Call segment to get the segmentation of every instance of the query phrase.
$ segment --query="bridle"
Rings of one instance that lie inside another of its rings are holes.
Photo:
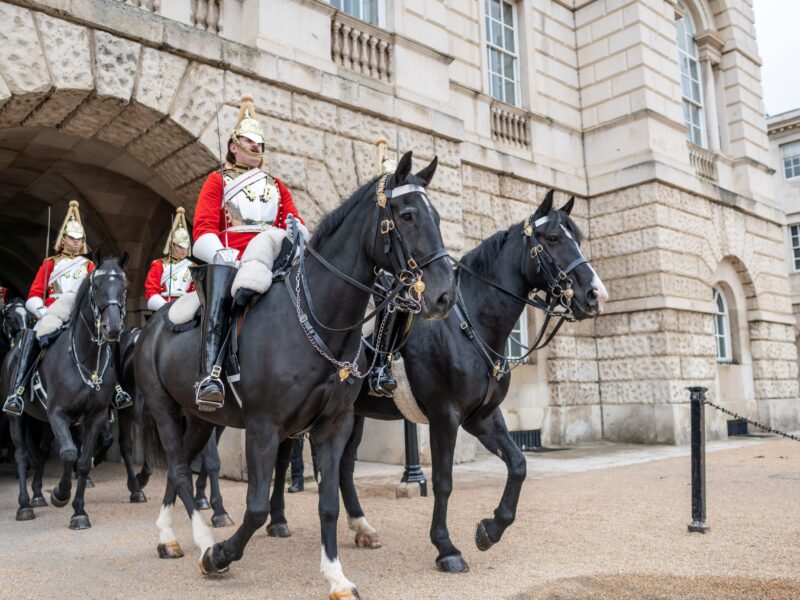
[[[125,301],[121,301],[117,298],[107,300],[102,306],[98,305],[94,289],[95,270],[89,276],[89,302],[94,320],[94,327],[88,322],[83,310],[79,310],[81,320],[89,334],[92,343],[98,346],[95,369],[91,371],[83,365],[84,361],[79,358],[78,351],[75,342],[75,324],[71,322],[69,328],[70,344],[69,351],[84,384],[98,392],[103,384],[103,378],[110,363],[111,351],[110,344],[103,337],[101,331],[101,320],[106,309],[112,306],[117,306],[120,312],[120,320],[124,321],[126,312]],[[110,273],[108,276],[113,277]]]
[[[335,267],[310,246],[306,246],[302,236],[298,237],[299,261],[295,278],[294,291],[286,278],[287,287],[294,300],[298,319],[312,345],[320,355],[339,368],[339,377],[342,382],[351,375],[361,380],[368,374],[372,367],[362,372],[358,369],[358,362],[364,344],[362,339],[353,361],[341,361],[337,359],[315,330],[310,321],[314,320],[319,326],[328,331],[342,333],[358,329],[382,310],[387,309],[378,329],[378,341],[383,334],[386,321],[390,313],[399,310],[416,314],[420,312],[424,301],[422,296],[425,289],[422,269],[437,260],[449,256],[444,246],[418,260],[413,257],[406,241],[396,226],[395,219],[389,200],[413,193],[420,193],[428,203],[425,187],[415,184],[407,184],[386,190],[387,183],[392,174],[384,174],[376,181],[375,216],[375,237],[373,241],[373,256],[377,256],[378,243],[382,243],[382,252],[387,258],[395,274],[395,282],[383,293],[362,284]],[[356,288],[374,296],[380,301],[374,309],[356,323],[346,327],[338,328],[324,324],[315,312],[306,273],[306,250],[326,269]],[[305,296],[308,313],[303,312],[300,302],[301,293]],[[375,265],[376,276],[379,271]],[[378,360],[376,354],[372,361]]]

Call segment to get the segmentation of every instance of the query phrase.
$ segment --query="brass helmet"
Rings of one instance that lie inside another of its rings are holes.
[[[171,257],[172,251],[172,245],[176,244],[183,248],[188,249],[191,253],[191,239],[185,219],[185,209],[182,207],[178,207],[173,222],[172,227],[164,248],[164,254]]]
[[[88,252],[88,249],[85,238],[85,232],[79,210],[79,203],[75,199],[69,202],[67,214],[55,242],[55,250],[59,252],[63,251],[63,239],[65,235],[77,240],[82,240],[82,244],[79,253],[84,254]]]
[[[242,96],[240,109],[237,124],[230,136],[230,141],[237,145],[244,153],[250,156],[263,156],[263,146],[265,142],[265,134],[259,122],[256,117],[253,95],[246,94]],[[241,137],[245,137],[252,141],[262,145],[262,150],[255,152],[243,146],[239,139]]]

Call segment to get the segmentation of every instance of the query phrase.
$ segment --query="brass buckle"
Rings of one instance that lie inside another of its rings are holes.
[[[211,370],[210,374],[211,378],[215,379],[219,379],[221,375],[222,370],[222,366],[220,365],[214,365]]]
[[[410,270],[414,271],[418,269],[418,265],[414,259],[410,257],[407,261],[407,264]]]
[[[301,314],[299,318],[299,322],[302,324],[308,321],[308,316],[305,314]]]
[[[536,259],[538,255],[542,252],[543,252],[543,247],[540,243],[536,246],[531,248],[530,254],[532,259]]]
[[[561,281],[565,280],[567,276],[563,271],[559,271],[558,276]]]
[[[381,234],[386,235],[391,231],[395,229],[395,225],[392,219],[386,219],[381,222],[380,231],[381,229]]]
[[[385,193],[385,187],[388,174],[381,176],[378,182],[377,197],[376,199],[378,204],[381,208],[385,208],[387,204],[387,197]]]

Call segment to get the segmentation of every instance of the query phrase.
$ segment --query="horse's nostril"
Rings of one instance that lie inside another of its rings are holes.
[[[586,292],[586,299],[587,303],[591,306],[596,306],[598,303],[598,291],[596,288],[592,288]]]

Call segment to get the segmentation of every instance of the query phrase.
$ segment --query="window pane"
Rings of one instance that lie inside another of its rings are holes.
[[[515,78],[514,67],[514,58],[507,54],[503,54],[503,72],[505,77],[513,80]]]
[[[505,24],[512,27],[514,23],[513,18],[513,9],[512,5],[508,2],[503,2],[503,20]]]
[[[514,37],[514,30],[506,27],[504,30],[505,34],[504,47],[510,52],[516,52]]]
[[[497,20],[501,20],[501,9],[499,0],[490,0],[491,5],[490,12],[491,17]]]
[[[503,47],[503,29],[502,25],[495,21],[492,24],[492,30],[490,39],[492,44],[502,48]]]
[[[516,100],[515,85],[513,81],[506,80],[505,85],[505,102],[509,104],[516,105]]]
[[[491,77],[491,89],[490,91],[491,95],[500,100],[504,100],[503,95],[503,91],[502,78],[498,75],[493,74]]]

